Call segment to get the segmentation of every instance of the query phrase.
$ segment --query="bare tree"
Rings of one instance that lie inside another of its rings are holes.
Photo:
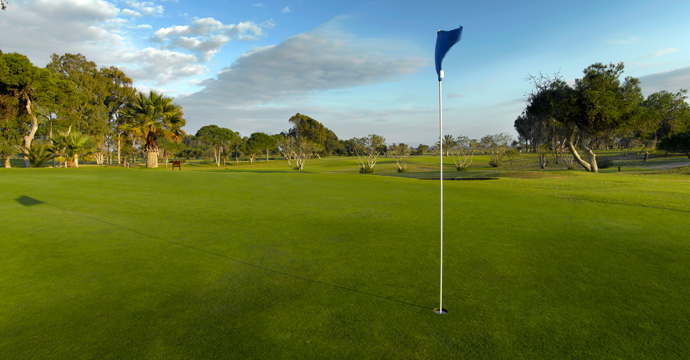
[[[480,146],[479,142],[475,139],[469,139],[469,137],[463,135],[456,137],[455,141],[455,145],[451,149],[451,153],[453,157],[453,161],[458,171],[462,171],[467,169],[472,162],[474,153]]]
[[[406,172],[408,171],[407,167],[408,163],[412,150],[408,145],[403,143],[397,144],[393,143],[388,149],[388,152],[394,159],[398,168],[398,172]]]
[[[386,140],[381,136],[372,134],[366,137],[353,139],[355,144],[355,153],[357,162],[360,169],[360,173],[372,173],[377,161],[378,156],[383,152],[381,148],[382,148]]]
[[[285,136],[278,141],[278,149],[288,162],[288,164],[292,169],[300,171],[303,170],[306,160],[311,156],[315,149],[314,143],[304,138],[296,139],[290,136]]]

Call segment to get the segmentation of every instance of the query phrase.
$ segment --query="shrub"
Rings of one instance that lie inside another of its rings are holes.
[[[468,168],[468,166],[457,166],[457,171],[466,171]]]
[[[598,168],[603,169],[609,168],[613,166],[613,160],[612,160],[608,157],[602,157],[598,159],[597,160],[597,164]]]

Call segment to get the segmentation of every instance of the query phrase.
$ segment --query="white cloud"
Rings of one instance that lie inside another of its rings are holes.
[[[160,29],[156,31],[154,40],[169,49],[182,49],[191,51],[198,54],[203,61],[209,61],[225,44],[233,39],[244,40],[255,40],[264,35],[263,28],[269,28],[275,25],[270,21],[260,24],[256,24],[252,22],[241,22],[237,24],[232,24],[224,25],[223,23],[212,18],[193,19],[190,25],[174,26]]]
[[[667,48],[667,49],[659,51],[653,54],[652,57],[657,57],[669,54],[675,53],[679,51],[679,49],[675,48]]]
[[[282,10],[281,12],[284,13],[291,13],[292,11],[289,6],[285,6]]]
[[[127,16],[136,17],[141,17],[142,15],[140,12],[129,9],[124,9],[123,11],[122,9],[122,14]]]
[[[150,81],[154,82],[158,85],[164,85],[174,82],[178,82],[182,78],[201,75],[205,73],[206,69],[203,65],[197,64],[197,58],[193,55],[167,50],[162,50],[149,47],[140,51],[119,57],[119,61],[125,64],[123,67],[123,71],[132,77],[142,81]]]
[[[125,3],[138,11],[142,14],[148,16],[161,16],[164,12],[164,7],[161,5],[156,5],[152,2],[140,1],[128,1]]]

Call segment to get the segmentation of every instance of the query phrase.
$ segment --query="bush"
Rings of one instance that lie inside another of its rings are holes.
[[[609,168],[613,166],[613,160],[612,160],[608,157],[602,157],[598,159],[597,160],[597,164],[598,168],[603,169]]]
[[[360,173],[372,173],[374,172],[372,167],[367,166],[369,165],[365,165],[360,167]]]
[[[466,171],[468,168],[468,166],[457,166],[457,171]]]
[[[405,168],[399,168],[396,170],[400,173],[404,173],[408,172],[408,170],[405,166]]]

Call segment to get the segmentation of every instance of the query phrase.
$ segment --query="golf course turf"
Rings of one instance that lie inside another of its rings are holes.
[[[248,359],[304,358],[439,359],[443,358],[528,359],[560,358],[683,359],[690,354],[690,172],[687,167],[675,170],[587,173],[580,171],[449,171],[451,176],[498,178],[490,181],[446,181],[445,185],[444,316],[433,313],[439,299],[439,198],[438,181],[419,180],[435,176],[420,164],[418,173],[357,174],[353,159],[309,159],[304,172],[293,171],[282,161],[220,168],[182,164],[182,171],[87,167],[76,169],[1,169],[0,183],[0,359],[198,359],[215,358]]]

